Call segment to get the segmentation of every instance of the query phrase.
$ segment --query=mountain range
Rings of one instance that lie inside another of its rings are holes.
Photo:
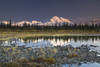
[[[15,25],[22,26],[25,24],[32,25],[49,25],[54,26],[52,25],[58,24],[62,25],[64,23],[70,24],[74,24],[74,22],[70,21],[70,20],[63,17],[62,17],[55,16],[51,18],[50,21],[44,22],[34,20],[30,22],[28,21],[14,22],[12,22],[12,25],[15,26]],[[94,23],[95,24],[100,24],[100,20],[98,19],[93,19],[89,22],[92,22],[88,24],[90,24]],[[10,24],[9,23],[8,21],[3,21],[1,22],[0,23],[6,24]]]
[[[36,24],[41,25],[55,25],[56,23],[60,24],[67,23],[71,24],[72,22],[68,19],[61,17],[60,17],[55,16],[51,18],[50,21],[44,22],[34,20],[31,22],[27,21],[15,22],[17,23],[13,22],[12,21],[12,25],[14,25],[23,26],[25,23],[31,25],[38,25]],[[0,23],[6,24],[10,24],[9,23],[8,21],[3,21],[1,22]]]

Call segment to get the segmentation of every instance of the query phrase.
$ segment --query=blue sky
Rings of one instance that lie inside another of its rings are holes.
[[[54,16],[63,17],[75,22],[78,21],[82,20],[86,21],[92,19],[100,19],[100,0],[0,0],[0,20],[7,20],[11,19],[15,21],[19,21],[26,20],[30,21],[34,20],[41,21],[47,21]]]

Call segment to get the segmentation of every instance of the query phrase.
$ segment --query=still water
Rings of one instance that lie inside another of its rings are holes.
[[[100,36],[43,36],[39,37],[34,37],[20,38],[12,38],[11,40],[7,41],[0,41],[0,46],[3,47],[11,47],[16,46],[16,45],[21,47],[22,46],[26,47],[30,47],[34,49],[37,48],[44,48],[48,47],[61,46],[72,45],[74,47],[80,47],[82,45],[87,45],[98,46],[96,48],[92,47],[91,46],[91,51],[95,51],[100,52]],[[85,63],[81,62],[80,64],[70,64],[72,65],[66,64],[62,64],[62,67],[100,67],[100,64],[96,62],[89,62]]]
[[[99,46],[95,49],[92,50],[100,51],[100,36],[44,36],[42,37],[34,37],[20,38],[15,38],[8,41],[4,41],[0,42],[0,46],[12,46],[16,45],[20,46],[31,47],[34,49],[35,48],[43,48],[47,47],[60,46],[65,46],[70,44],[71,45],[74,47],[80,47],[82,45],[92,45]]]

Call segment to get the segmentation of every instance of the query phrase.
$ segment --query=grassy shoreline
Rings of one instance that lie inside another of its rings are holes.
[[[90,30],[51,30],[47,31],[39,30],[35,30],[34,32],[24,31],[15,31],[17,30],[13,31],[9,30],[11,31],[6,30],[8,31],[0,31],[0,40],[9,40],[10,38],[14,38],[18,37],[22,38],[27,37],[35,37],[39,36],[37,37],[42,36],[53,36],[51,35],[59,36],[63,35],[61,36],[68,35],[82,35],[85,34],[83,35],[96,34],[100,34],[99,30],[98,32],[94,30],[88,31]]]

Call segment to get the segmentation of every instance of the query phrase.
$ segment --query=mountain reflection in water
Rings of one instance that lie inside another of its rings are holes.
[[[15,38],[8,41],[6,41],[0,42],[0,46],[9,46],[13,45],[11,46],[15,45],[28,47],[37,48],[35,47],[40,48],[45,47],[60,46],[65,46],[70,44],[75,47],[82,46],[80,45],[86,44],[98,46],[100,46],[99,44],[100,42],[100,36],[44,36],[42,37],[34,37],[20,38]],[[96,50],[100,50],[99,48],[96,48]]]

